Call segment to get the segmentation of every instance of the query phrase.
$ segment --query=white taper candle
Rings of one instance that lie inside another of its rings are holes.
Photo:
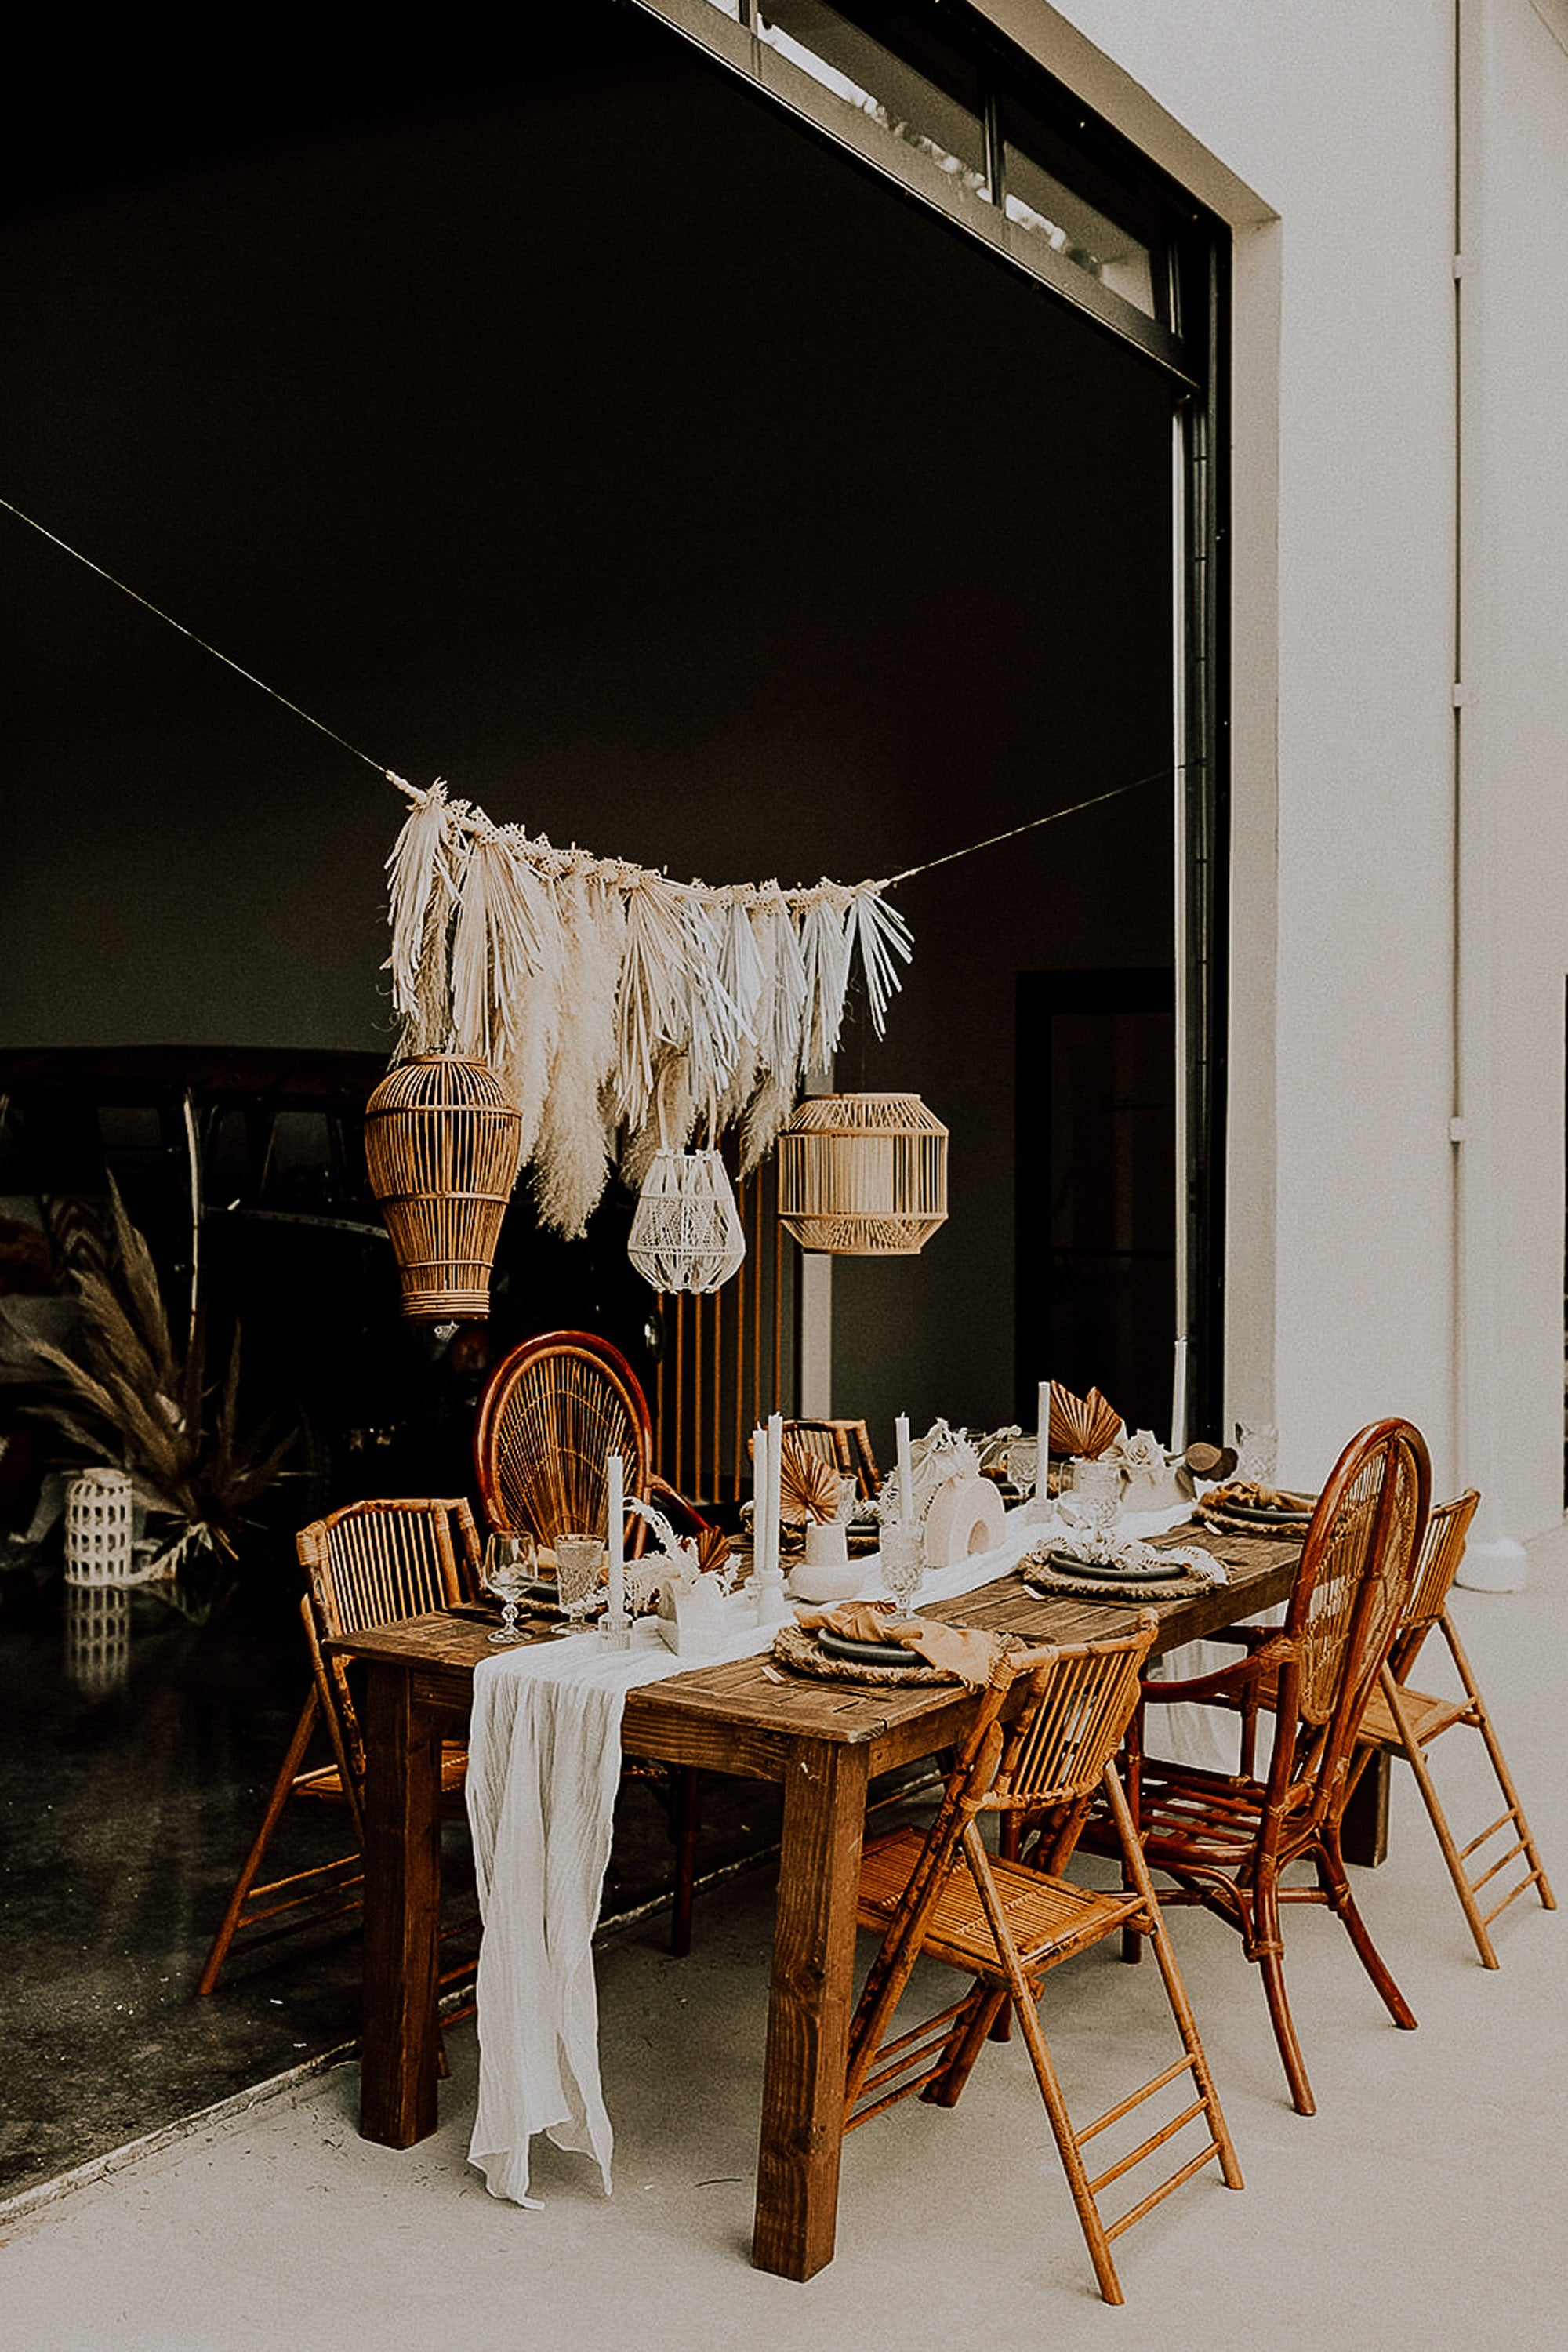
[[[608,1612],[612,1618],[619,1618],[625,1612],[625,1460],[619,1453],[611,1453],[607,1457]]]
[[[1187,1442],[1187,1403],[1186,1400],[1188,1341],[1184,1336],[1175,1339],[1173,1382],[1172,1425],[1172,1451],[1178,1454],[1184,1452]]]
[[[895,1423],[900,1514],[900,1521],[906,1525],[912,1523],[914,1517],[913,1474],[909,1415],[898,1414]]]
[[[768,1465],[769,1486],[768,1523],[768,1567],[775,1571],[781,1566],[780,1526],[782,1511],[782,1483],[783,1416],[776,1412],[770,1415],[768,1428]]]

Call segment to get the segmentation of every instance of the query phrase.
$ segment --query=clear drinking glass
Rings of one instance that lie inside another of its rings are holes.
[[[1238,1423],[1235,1423],[1237,1455],[1237,1475],[1240,1478],[1264,1484],[1274,1484],[1278,1475],[1279,1431],[1274,1424]]]
[[[1101,1535],[1108,1533],[1121,1512],[1123,1476],[1119,1463],[1104,1458],[1074,1457],[1068,1467],[1069,1474],[1058,1499],[1059,1511],[1070,1526]]]
[[[510,1643],[521,1639],[517,1622],[518,1601],[535,1574],[535,1548],[531,1537],[509,1534],[491,1534],[487,1540],[483,1566],[483,1583],[503,1601],[502,1624],[487,1637],[493,1643]]]
[[[559,1601],[567,1619],[574,1623],[588,1616],[597,1605],[599,1594],[599,1573],[606,1553],[603,1540],[582,1533],[572,1533],[557,1537],[554,1546],[557,1563]]]
[[[908,1615],[923,1580],[923,1527],[919,1523],[896,1522],[883,1527],[880,1533],[879,1554],[883,1581],[903,1614]]]

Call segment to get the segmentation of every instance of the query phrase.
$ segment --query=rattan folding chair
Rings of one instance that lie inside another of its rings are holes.
[[[1122,2303],[1111,2242],[1215,2158],[1227,2185],[1239,2189],[1243,2180],[1113,1760],[1138,1697],[1138,1672],[1154,1636],[1154,1618],[1145,1613],[1136,1632],[1116,1639],[1021,1654],[1011,1685],[984,1694],[930,1831],[900,1827],[864,1849],[858,1919],[882,1936],[852,2024],[845,2115],[847,2132],[914,2092],[939,2105],[953,2105],[1004,2007],[1016,2011],[1104,2300]],[[1083,2127],[1070,2120],[1038,2012],[1044,1978],[1056,1965],[1132,1924],[1152,1941],[1182,2053]],[[1089,1805],[1098,1792],[1120,1832],[1127,1888],[1096,1892],[1062,1875]],[[899,2000],[921,1957],[942,1962],[973,1979],[966,1996],[911,2029],[894,2032]],[[1049,1807],[1052,1823],[1041,1868],[988,1853],[977,1817],[1034,1814]],[[1184,2131],[1175,2169],[1149,2186],[1118,2219],[1102,2218],[1100,2199]],[[1166,2091],[1143,2140],[1115,2154],[1108,2140],[1100,2171],[1092,2177],[1084,2153],[1089,2143]]]
[[[1391,1653],[1360,1723],[1360,1769],[1379,1751],[1403,1756],[1411,1767],[1481,1960],[1488,1969],[1500,1965],[1488,1930],[1502,1911],[1533,1885],[1545,1909],[1557,1906],[1498,1738],[1448,1610],[1448,1600],[1479,1496],[1473,1489],[1432,1511],[1411,1598]],[[1504,1801],[1505,1811],[1460,1848],[1452,1834],[1425,1755],[1439,1736],[1461,1725],[1479,1732]],[[1463,1690],[1461,1698],[1433,1696],[1410,1687],[1408,1677],[1432,1630],[1440,1629]],[[1522,1856],[1526,1872],[1483,1913],[1478,1898],[1506,1868]],[[1491,1843],[1500,1834],[1512,1840],[1500,1853]],[[1473,1879],[1468,1869],[1472,1855],[1483,1865]]]
[[[1240,1769],[1230,1775],[1149,1757],[1134,1727],[1128,1785],[1147,1862],[1176,1883],[1160,1893],[1161,1905],[1201,1904],[1238,1929],[1246,1956],[1261,1969],[1274,2032],[1296,2108],[1303,2115],[1316,2111],[1285,1989],[1280,1911],[1287,1903],[1325,1904],[1341,1917],[1363,1965],[1397,2026],[1413,2029],[1417,2022],[1378,1952],[1355,1904],[1341,1850],[1341,1822],[1353,1780],[1359,1726],[1405,1611],[1429,1508],[1429,1465],[1425,1443],[1411,1423],[1391,1419],[1366,1428],[1345,1448],[1314,1509],[1282,1627],[1232,1630],[1213,1638],[1246,1646],[1242,1661],[1191,1681],[1144,1683],[1145,1703],[1192,1701],[1229,1709],[1241,1717]],[[1116,1850],[1108,1824],[1091,1823],[1084,1842],[1105,1853]],[[1310,1861],[1316,1885],[1282,1885],[1288,1866]],[[1268,1769],[1254,1769],[1259,1726],[1272,1727]]]
[[[432,1611],[476,1594],[479,1552],[472,1514],[466,1500],[371,1500],[352,1505],[300,1530],[296,1545],[310,1587],[300,1605],[312,1670],[310,1687],[197,1985],[197,1995],[212,1994],[230,1953],[248,1951],[302,1927],[356,1913],[362,1906],[363,1754],[342,1662],[322,1657],[321,1638]],[[296,1798],[341,1810],[348,1815],[353,1843],[332,1860],[258,1885],[259,1867],[288,1804]],[[443,1811],[461,1814],[466,1748],[453,1742],[443,1752]],[[334,1761],[308,1769],[305,1760],[312,1740],[324,1722]]]
[[[861,1500],[873,1500],[879,1491],[881,1481],[865,1419],[789,1419],[784,1422],[784,1433],[795,1435],[807,1449],[822,1455],[844,1476],[855,1477]]]
[[[654,1500],[681,1535],[700,1529],[705,1522],[652,1469],[652,1426],[646,1397],[629,1363],[610,1343],[588,1332],[555,1331],[524,1340],[495,1366],[479,1402],[474,1440],[476,1476],[485,1519],[491,1528],[532,1535],[546,1547],[571,1530],[603,1536],[607,1531],[607,1455],[619,1452],[625,1463],[626,1493]],[[678,1957],[689,1951],[700,1797],[697,1770],[628,1759],[626,1774],[649,1785],[667,1812],[676,1855],[670,1946]],[[629,1550],[641,1551],[647,1536],[643,1521],[634,1517],[626,1533]]]

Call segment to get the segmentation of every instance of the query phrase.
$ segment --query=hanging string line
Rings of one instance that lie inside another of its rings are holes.
[[[391,771],[217,648],[1,495],[1,507],[214,657],[389,781],[400,782]]]
[[[280,692],[0,494],[0,507],[287,709],[372,769],[414,801],[426,796],[393,770],[368,754]],[[1154,772],[1060,809],[1053,810],[982,841],[967,845],[898,872],[870,887],[880,891],[1047,824],[1070,817],[1158,782],[1170,780],[1186,771],[1180,763]]]
[[[1158,770],[1068,806],[1047,813],[1004,832],[949,852],[886,877],[878,887],[886,889],[953,861],[1016,838],[1032,830],[1084,812],[1155,782],[1169,780],[1185,772],[1186,762]]]

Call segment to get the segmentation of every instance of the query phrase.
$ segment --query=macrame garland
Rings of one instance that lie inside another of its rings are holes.
[[[710,1144],[725,1126],[742,1125],[743,1167],[755,1167],[787,1120],[807,1069],[826,1066],[837,1046],[857,958],[878,1035],[912,948],[908,929],[871,882],[784,891],[777,883],[717,888],[551,844],[449,797],[440,780],[423,792],[403,785],[413,804],[390,856],[391,978],[402,1055],[455,1050],[490,1064],[517,1105],[542,1221],[568,1237],[581,1233],[608,1179],[617,1129],[629,1131],[628,1174],[714,1155],[679,1151],[703,1119]],[[673,1204],[687,1179],[662,1169],[663,1195]],[[716,1264],[733,1244],[727,1230],[708,1258]]]

